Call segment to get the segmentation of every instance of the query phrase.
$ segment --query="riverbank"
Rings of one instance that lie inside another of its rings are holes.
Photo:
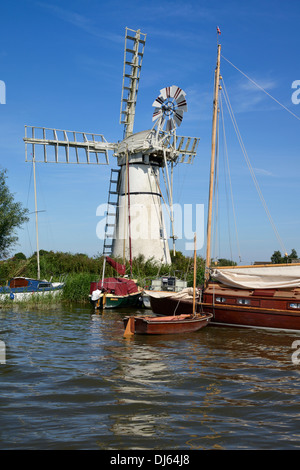
[[[50,281],[64,282],[64,287],[59,296],[50,294],[46,296],[34,295],[27,300],[18,301],[19,304],[41,306],[52,305],[58,301],[69,303],[75,302],[84,304],[89,302],[90,283],[98,280],[102,277],[103,261],[103,256],[90,257],[81,253],[75,254],[40,250],[40,278]],[[186,280],[189,286],[193,286],[193,258],[184,256],[181,252],[177,252],[172,258],[172,266],[159,265],[151,260],[146,260],[141,256],[132,260],[132,276],[140,287],[145,287],[151,285],[151,280],[161,276],[168,275]],[[36,254],[33,254],[30,258],[26,258],[22,253],[18,253],[13,258],[0,262],[0,279],[3,286],[10,279],[19,276],[36,278],[37,269]],[[197,284],[201,285],[204,280],[204,260],[198,256],[197,263]],[[105,276],[110,277],[116,276],[116,271],[106,263]],[[11,305],[12,300],[8,299],[0,303],[3,307]],[[130,276],[130,265],[126,261],[126,274]]]
[[[33,293],[25,299],[12,299],[8,296],[5,300],[0,300],[0,308],[10,308],[14,305],[39,308],[40,307],[44,308],[63,303],[68,304],[72,303],[87,304],[89,303],[90,282],[95,280],[95,275],[90,273],[71,273],[65,276],[63,289],[53,292],[46,292],[45,294],[37,293]]]

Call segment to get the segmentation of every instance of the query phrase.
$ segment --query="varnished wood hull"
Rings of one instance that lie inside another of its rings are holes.
[[[156,314],[166,316],[174,315],[189,314],[193,314],[193,305],[192,301],[182,300],[178,301],[178,299],[173,299],[172,297],[160,298],[150,297],[150,302],[152,311]]]
[[[197,312],[204,311],[213,314],[210,325],[246,327],[300,331],[300,311],[296,311],[286,308],[282,308],[291,299],[284,300],[279,304],[281,308],[275,308],[276,304],[273,302],[274,309],[271,303],[267,303],[268,307],[258,307],[241,305],[225,304],[218,304],[212,300],[209,296],[204,296],[205,302],[197,304]],[[178,305],[178,300],[170,298],[151,298],[151,307],[153,312],[158,315],[175,315],[179,314],[183,312],[187,313],[192,313],[192,302],[187,300],[182,300]],[[263,304],[263,298],[258,299]],[[232,298],[232,302],[237,299]]]
[[[211,314],[204,314],[202,315],[183,315],[155,317],[143,316],[137,317],[139,316],[134,317],[134,325],[132,333],[144,335],[153,335],[176,334],[181,334],[195,332],[207,326],[212,316]],[[126,317],[124,321],[125,330],[130,317]]]
[[[207,311],[213,314],[212,324],[217,325],[228,326],[251,327],[283,330],[300,331],[300,312],[290,312],[282,310],[266,310],[258,308],[228,306],[203,304],[203,308]]]
[[[203,308],[213,314],[213,318],[212,323],[222,325],[262,328],[284,330],[293,330],[300,331],[300,309],[296,307],[300,306],[300,294],[298,289],[285,290],[277,289],[235,289],[226,287],[219,284],[210,284],[203,294]],[[239,303],[244,302],[244,304]]]

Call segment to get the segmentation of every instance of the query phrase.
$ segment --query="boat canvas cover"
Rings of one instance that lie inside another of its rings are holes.
[[[106,257],[106,261],[117,271],[119,275],[125,275],[126,270],[126,266],[117,262],[111,258],[110,257]]]
[[[168,298],[172,297],[172,299],[184,300],[188,300],[193,299],[193,288],[185,288],[178,292],[169,292],[159,291],[145,290],[145,293],[151,297],[156,298]]]
[[[257,266],[253,267],[241,267],[229,269],[211,269],[211,277],[221,283],[231,287],[256,289],[261,288],[269,289],[273,288],[288,288],[288,289],[300,287],[300,265],[289,265],[261,267]]]
[[[91,295],[95,290],[102,290],[102,287],[105,292],[112,293],[117,296],[123,296],[139,292],[138,291],[138,287],[135,282],[129,279],[121,278],[104,278],[102,286],[102,280],[97,282],[92,282],[90,286],[90,291]]]

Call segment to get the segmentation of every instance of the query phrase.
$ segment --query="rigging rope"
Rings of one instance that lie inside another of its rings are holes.
[[[242,139],[235,117],[233,112],[229,98],[227,92],[225,84],[224,79],[222,80],[223,84],[225,102],[227,106],[228,110],[230,116],[239,142],[245,159],[249,170],[252,177],[253,181],[262,203],[269,220],[274,232],[277,239],[284,253],[286,253],[286,249],[281,239],[277,229],[273,220],[270,213],[265,200],[262,193],[255,174],[250,161]]]
[[[241,263],[241,256],[239,240],[237,227],[236,214],[235,210],[233,194],[231,177],[229,161],[228,154],[227,140],[226,138],[225,123],[223,109],[222,94],[220,94],[220,106],[222,122],[223,134],[224,151],[226,162],[228,176],[230,191],[231,201],[234,220],[236,239],[237,244],[238,256]],[[232,259],[233,259],[232,255],[232,251],[231,244],[230,242],[231,258]],[[228,223],[229,236],[230,238],[230,228]]]
[[[223,60],[224,59],[238,71],[244,76],[257,87],[261,90],[273,100],[283,108],[287,111],[298,120],[300,121],[300,117],[294,114],[294,113],[281,103],[269,93],[262,87],[258,84],[252,79],[243,72],[231,62],[226,58],[222,55]]]

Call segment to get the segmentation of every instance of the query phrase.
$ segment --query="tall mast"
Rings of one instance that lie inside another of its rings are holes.
[[[196,232],[194,235],[194,269],[193,286],[193,314],[195,314],[195,304],[196,286],[196,265],[197,261],[196,246]]]
[[[39,249],[38,229],[38,219],[37,200],[36,181],[35,161],[35,156],[33,152],[33,164],[34,184],[34,188],[35,206],[35,210],[36,230],[36,235],[37,255],[37,275],[38,281],[40,278],[40,268]]]
[[[216,142],[217,119],[218,111],[218,95],[219,91],[220,71],[220,64],[221,46],[219,43],[218,45],[217,62],[215,71],[214,94],[213,110],[212,131],[211,159],[210,175],[209,194],[208,208],[207,231],[206,265],[205,278],[207,284],[209,277],[209,269],[211,261],[211,233],[212,213],[213,193],[215,164]]]

